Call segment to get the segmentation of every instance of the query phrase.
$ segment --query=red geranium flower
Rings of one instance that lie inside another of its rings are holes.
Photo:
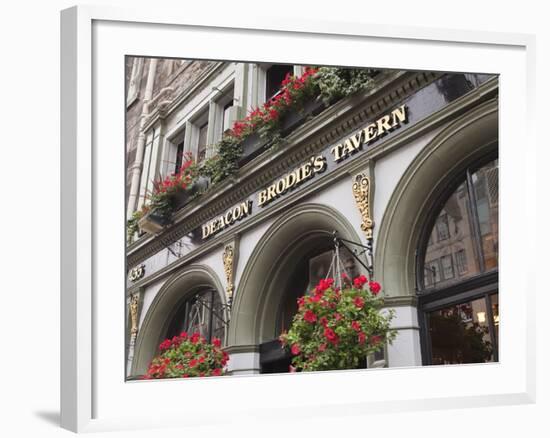
[[[307,310],[304,314],[304,319],[306,322],[313,323],[317,320],[317,316],[316,315],[313,311],[309,310]]]
[[[213,370],[212,373],[213,376],[220,376],[222,372],[222,369],[218,368],[217,368]]]
[[[200,339],[200,334],[196,332],[194,333],[193,333],[190,339],[193,344],[197,344]]]
[[[187,337],[187,332],[183,331],[180,335],[180,339],[181,337],[184,341]]]
[[[291,347],[291,353],[294,355],[298,355],[301,351],[300,346],[297,344],[293,344]]]
[[[366,282],[367,282],[367,278],[363,275],[356,277],[353,282],[355,287],[360,289],[360,287],[361,289]]]
[[[365,342],[366,336],[363,332],[359,332],[358,335],[358,340],[359,344],[363,344]]]
[[[373,345],[377,345],[381,340],[382,339],[381,336],[377,335],[372,335],[370,339],[370,343]]]
[[[356,321],[352,321],[351,326],[352,329],[358,332],[361,330],[361,324]]]
[[[326,279],[321,279],[316,287],[315,291],[318,293],[321,293],[330,288],[334,282],[334,279],[330,278]]]
[[[319,345],[318,350],[321,352],[325,351],[327,346],[326,343],[323,343]]]
[[[327,327],[326,327],[324,331],[324,335],[327,339],[329,341],[333,343],[333,344],[337,344],[339,340],[337,334],[331,328]]]
[[[198,360],[194,359],[193,359],[189,362],[189,366],[192,368],[193,368],[198,365]]]
[[[159,345],[159,349],[162,350],[166,350],[170,348],[171,346],[171,341],[169,339],[166,339]]]
[[[316,293],[315,295],[309,297],[309,302],[311,303],[315,303],[320,301],[322,297],[320,294]]]
[[[375,295],[376,295],[380,292],[381,288],[381,286],[378,282],[374,281],[370,281],[369,284],[369,288],[371,292]]]
[[[219,338],[215,338],[215,336],[212,340],[212,344],[216,347],[221,347],[221,340]]]
[[[356,298],[355,296],[354,302],[355,306],[360,309],[363,308],[364,304],[364,301],[362,297],[358,296]]]
[[[320,318],[319,321],[321,324],[322,325],[326,327],[326,326],[328,322],[327,318],[324,316]]]

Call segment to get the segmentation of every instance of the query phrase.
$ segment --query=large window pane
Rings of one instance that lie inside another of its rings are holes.
[[[497,268],[498,264],[498,159],[484,166],[472,174],[472,181],[474,188],[475,202],[479,223],[484,261],[486,270]]]
[[[494,357],[489,328],[489,321],[485,298],[480,298],[428,313],[429,328],[432,355],[431,364],[449,364],[476,363],[493,361]]]
[[[480,272],[476,253],[475,242],[469,209],[469,200],[465,181],[449,198],[438,215],[433,228],[428,238],[423,267],[424,271],[423,275],[425,288],[443,287],[468,277],[475,275]]]
[[[491,305],[495,332],[495,337],[498,345],[499,333],[499,326],[500,322],[499,315],[499,305],[498,294],[493,294],[490,298]]]

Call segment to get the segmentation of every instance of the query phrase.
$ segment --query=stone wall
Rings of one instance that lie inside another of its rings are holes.
[[[162,90],[168,87],[173,89],[172,96],[177,96],[193,85],[198,77],[214,63],[214,61],[194,61],[175,59],[160,59],[157,65],[154,79],[152,100],[155,101],[149,111],[153,110],[156,103],[155,98]],[[140,122],[143,111],[143,100],[149,71],[150,59],[145,57],[138,83],[139,90],[137,98],[126,109],[126,164],[127,168],[126,185],[126,203],[129,197],[131,178],[131,168],[136,158],[136,151],[139,134]],[[126,91],[128,90],[135,58],[130,56],[126,58],[125,69]]]

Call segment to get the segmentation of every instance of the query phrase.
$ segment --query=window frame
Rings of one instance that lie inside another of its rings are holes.
[[[224,87],[219,92],[212,101],[210,110],[212,114],[211,114],[210,119],[213,123],[212,128],[212,143],[216,143],[222,139],[224,132],[231,128],[234,122],[238,119],[239,111],[239,100],[235,95],[236,90],[235,79],[233,79]],[[230,104],[231,103],[231,114],[228,121],[228,126],[224,126],[224,115],[226,106]],[[213,151],[212,155],[214,155],[218,151]],[[212,156],[207,153],[207,157]]]
[[[418,301],[417,311],[420,331],[422,365],[431,365],[432,352],[431,340],[429,330],[429,313],[452,305],[484,297],[490,323],[489,328],[491,340],[494,348],[494,361],[499,362],[498,345],[498,337],[495,332],[491,302],[491,295],[498,294],[498,267],[486,271],[481,244],[481,234],[473,190],[471,175],[490,162],[498,159],[498,143],[495,143],[493,148],[489,153],[475,154],[466,162],[452,173],[447,180],[439,184],[440,189],[436,194],[429,210],[431,213],[424,218],[424,224],[418,237],[415,255],[415,290]],[[424,284],[425,257],[428,241],[442,210],[450,197],[454,194],[463,182],[466,182],[466,189],[468,193],[468,212],[474,246],[474,252],[478,262],[479,273],[464,279],[455,271],[456,282],[442,286],[435,283],[430,286]]]
[[[285,64],[283,63],[255,63],[256,71],[254,83],[255,92],[253,92],[255,102],[253,102],[253,106],[260,106],[264,104],[267,100],[266,92],[267,70],[276,64]],[[293,74],[297,76],[303,72],[304,67],[300,65],[287,64],[293,66]],[[270,97],[271,99],[274,95]]]
[[[198,164],[198,153],[200,129],[205,125],[207,125],[206,142],[206,150],[205,159],[210,157],[208,148],[211,143],[210,138],[211,138],[212,126],[210,118],[210,105],[207,103],[204,107],[198,110],[195,116],[186,123],[185,129],[186,133],[184,141],[185,146],[184,147],[185,152],[191,152],[193,160]]]

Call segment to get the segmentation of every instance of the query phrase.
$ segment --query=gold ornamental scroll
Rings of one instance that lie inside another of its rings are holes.
[[[130,303],[130,308],[131,328],[131,332],[130,330],[131,335],[135,337],[138,331],[138,320],[139,298],[139,292],[131,294]]]
[[[373,229],[374,223],[371,217],[371,183],[369,177],[363,174],[359,174],[355,176],[352,188],[355,201],[361,216],[361,228],[364,232],[367,239],[372,239],[373,235]]]
[[[225,246],[223,254],[223,264],[227,282],[226,293],[227,299],[230,303],[232,299],[234,286],[233,283],[234,258],[235,254],[234,249],[232,243]]]

